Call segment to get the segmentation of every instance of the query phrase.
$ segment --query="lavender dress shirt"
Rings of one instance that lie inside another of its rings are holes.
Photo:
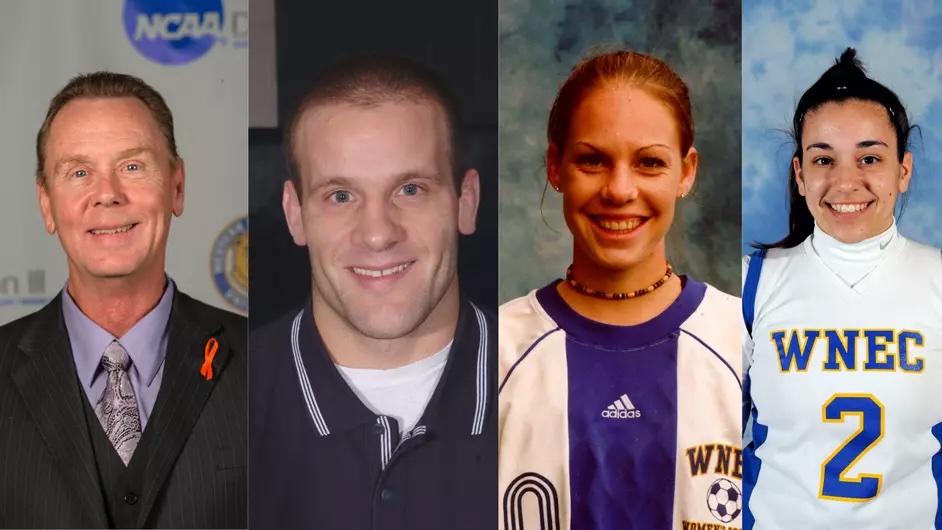
[[[100,363],[104,351],[112,341],[117,340],[127,351],[131,360],[129,375],[140,413],[142,432],[152,411],[161,384],[169,333],[169,320],[175,288],[173,281],[168,279],[164,293],[157,306],[136,323],[123,337],[116,338],[87,317],[76,304],[69,294],[67,288],[63,288],[62,299],[63,314],[71,345],[72,354],[80,381],[93,408],[105,390],[107,375]]]

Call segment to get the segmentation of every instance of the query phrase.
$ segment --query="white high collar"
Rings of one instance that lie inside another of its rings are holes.
[[[899,240],[895,219],[890,227],[882,233],[870,238],[854,243],[844,243],[827,234],[815,223],[811,244],[812,248],[829,269],[839,276],[851,286],[855,285],[878,266],[890,254],[892,246],[890,243]]]

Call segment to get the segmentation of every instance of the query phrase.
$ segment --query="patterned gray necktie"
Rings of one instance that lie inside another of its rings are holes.
[[[95,412],[106,434],[123,462],[126,466],[131,458],[141,437],[142,429],[137,403],[127,370],[130,364],[130,359],[126,350],[117,341],[113,341],[104,352],[101,363],[107,374],[107,384],[105,390],[95,408]]]

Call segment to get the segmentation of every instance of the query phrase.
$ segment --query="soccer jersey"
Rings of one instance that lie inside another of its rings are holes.
[[[782,529],[928,530],[942,527],[939,503],[942,456],[939,451],[942,431],[942,259],[941,251],[907,240],[891,230],[879,242],[878,257],[871,270],[848,281],[815,250],[812,237],[792,249],[774,249],[752,259],[759,276],[745,281],[743,311],[748,333],[744,341],[744,360],[750,424],[745,435],[744,480],[747,507],[744,518],[745,528]],[[818,228],[815,237],[825,237]]]
[[[587,319],[570,308],[556,290],[557,281],[499,308],[499,484],[501,530],[635,529],[727,529],[740,527],[742,502],[741,487],[741,324],[739,300],[688,278],[678,299],[658,317],[637,326],[613,326]]]

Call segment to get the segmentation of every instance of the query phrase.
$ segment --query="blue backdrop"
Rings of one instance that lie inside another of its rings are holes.
[[[847,46],[855,47],[869,75],[895,91],[909,110],[911,120],[921,127],[921,135],[913,134],[914,175],[908,195],[908,202],[899,223],[901,234],[918,241],[942,247],[942,137],[939,126],[942,121],[942,4],[931,0],[743,0],[742,126],[742,193],[743,253],[749,252],[749,243],[756,240],[771,243],[787,234],[787,178],[793,147],[787,135],[794,109],[801,95],[834,61]]]

